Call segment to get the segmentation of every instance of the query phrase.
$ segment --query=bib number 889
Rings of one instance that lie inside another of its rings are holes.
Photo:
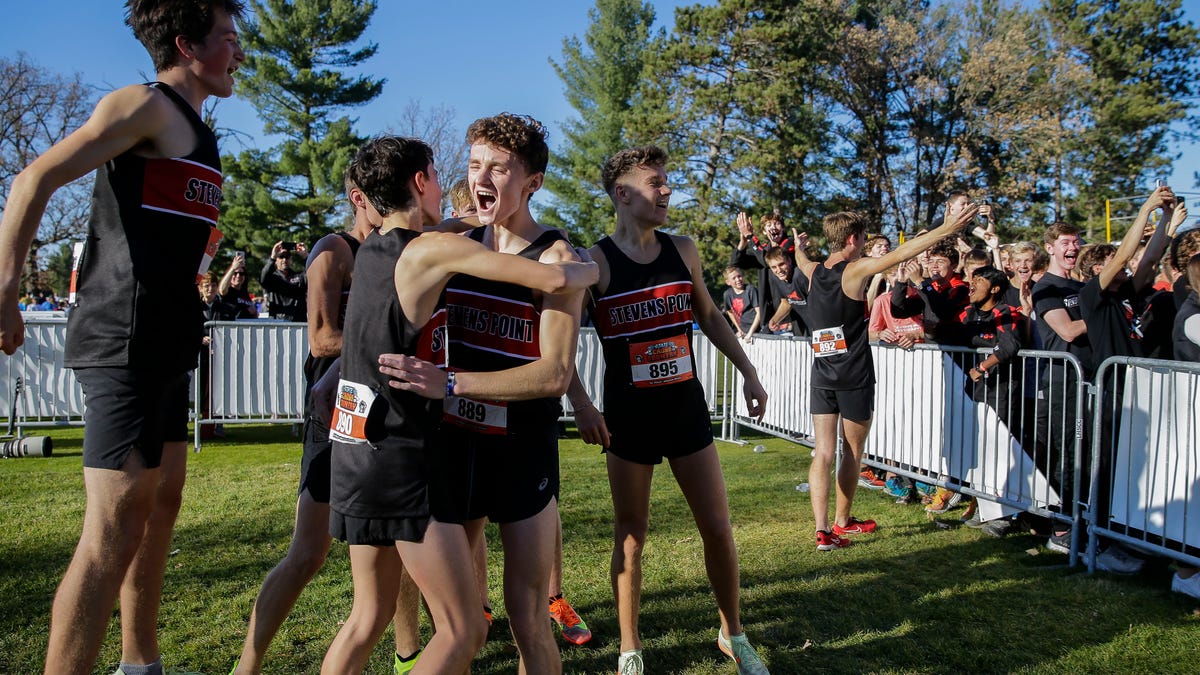
[[[484,404],[475,402],[467,399],[460,398],[458,402],[457,414],[461,418],[481,423],[485,421],[487,412]]]

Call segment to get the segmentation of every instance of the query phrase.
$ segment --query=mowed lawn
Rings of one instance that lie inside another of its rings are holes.
[[[768,451],[754,454],[749,446],[719,443],[741,561],[742,611],[748,634],[774,673],[1200,672],[1200,603],[1169,592],[1170,566],[1156,561],[1138,578],[1121,578],[1065,568],[1066,556],[1046,551],[1043,538],[1019,534],[1000,540],[963,527],[940,528],[917,506],[900,506],[881,493],[861,491],[856,514],[877,519],[882,528],[845,551],[816,552],[808,496],[796,487],[806,481],[810,449],[777,439],[762,439]],[[166,577],[160,637],[167,667],[213,675],[227,674],[239,653],[252,603],[264,576],[283,555],[290,541],[300,449],[288,426],[229,427],[228,439],[207,443],[201,453],[189,455],[188,481]],[[84,509],[79,430],[54,431],[54,458],[0,460],[0,617],[0,673],[40,672],[53,593],[75,545]],[[715,647],[717,615],[704,572],[701,543],[682,498],[665,465],[656,473],[640,618],[648,673],[735,673],[735,667]],[[609,583],[611,507],[602,454],[573,437],[561,442],[566,592],[596,635],[587,647],[562,645],[565,673],[612,673],[615,668],[618,634]],[[346,548],[336,543],[326,567],[310,586],[274,642],[266,666],[267,673],[314,673],[351,604],[352,593]],[[489,527],[490,586],[497,619],[473,673],[515,673],[516,658],[500,597],[501,556],[497,532]],[[119,658],[116,612],[95,672],[111,673]],[[391,673],[390,631],[372,658],[368,673]],[[943,518],[954,526],[959,510]]]

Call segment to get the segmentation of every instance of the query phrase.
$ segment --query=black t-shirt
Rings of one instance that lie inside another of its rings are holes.
[[[228,290],[224,295],[220,296],[220,300],[234,307],[234,314],[231,320],[255,318],[257,314],[254,301],[246,289],[241,287],[241,289],[230,286]]]
[[[787,301],[791,311],[785,321],[790,321],[792,325],[791,330],[793,335],[806,336],[810,334],[806,319],[807,309],[808,281],[798,267],[793,267],[793,272],[790,281],[785,282],[772,272],[769,276],[769,280],[772,290],[772,296]],[[778,300],[774,306],[764,310],[768,316],[764,318],[764,322],[768,320],[778,306]]]
[[[1079,294],[1082,284],[1072,279],[1066,279],[1047,272],[1035,285],[1033,289],[1034,308],[1038,317],[1037,326],[1044,350],[1065,352],[1073,355],[1079,360],[1086,378],[1090,377],[1093,367],[1092,351],[1088,333],[1084,333],[1071,342],[1066,341],[1055,332],[1045,320],[1046,313],[1060,308],[1066,311],[1070,320],[1082,320],[1079,305]]]
[[[1134,322],[1134,331],[1141,334],[1141,354],[1147,358],[1170,360],[1174,358],[1172,339],[1172,331],[1177,309],[1172,291],[1156,291],[1153,287],[1146,288],[1135,303],[1136,316]]]
[[[1092,371],[1111,356],[1141,356],[1141,351],[1133,332],[1133,323],[1136,316],[1133,305],[1133,299],[1136,294],[1131,281],[1126,281],[1115,291],[1099,288],[1099,277],[1094,277],[1083,285],[1079,293],[1079,308],[1081,316],[1088,326],[1088,336],[1092,354]]]

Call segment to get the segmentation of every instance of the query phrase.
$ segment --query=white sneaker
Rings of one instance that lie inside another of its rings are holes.
[[[641,650],[631,650],[633,651],[623,652],[619,655],[617,673],[619,675],[644,675],[644,667],[641,654]]]
[[[1096,557],[1096,567],[1104,571],[1117,574],[1128,575],[1135,574],[1141,571],[1146,561],[1139,558],[1123,547],[1117,544],[1112,544]]]
[[[1200,573],[1197,573],[1186,579],[1181,577],[1178,572],[1173,575],[1171,586],[1171,590],[1188,596],[1200,601]]]

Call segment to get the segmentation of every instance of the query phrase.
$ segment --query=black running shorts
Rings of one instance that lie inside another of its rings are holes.
[[[485,517],[496,523],[516,522],[530,518],[541,512],[559,492],[559,474],[557,424],[543,424],[523,432],[510,430],[505,436],[484,435],[445,423],[439,433],[438,447],[434,451],[435,463],[430,485],[430,507],[438,522],[460,523]]]
[[[702,386],[686,384],[661,392],[631,392],[605,398],[605,422],[611,436],[610,446],[606,451],[622,459],[639,464],[659,465],[663,460],[686,456],[704,449],[713,443],[712,422]]]
[[[83,458],[84,467],[116,470],[124,466],[130,452],[136,448],[148,469],[161,466],[163,444],[167,442],[186,442],[188,438],[188,390],[191,375],[188,371],[167,375],[152,371],[97,367],[76,369],[75,374],[85,396]]]
[[[330,533],[333,538],[351,545],[393,546],[396,541],[421,542],[430,519],[426,516],[417,518],[363,518],[345,515],[331,509],[330,516]]]
[[[308,492],[311,498],[317,503],[328,504],[330,500],[332,443],[329,438],[329,428],[310,416],[305,419],[300,481],[298,493]]]
[[[812,386],[810,403],[812,415],[825,414],[840,414],[845,419],[857,422],[867,422],[873,417],[875,387],[871,385],[866,387],[843,390],[824,389]]]

